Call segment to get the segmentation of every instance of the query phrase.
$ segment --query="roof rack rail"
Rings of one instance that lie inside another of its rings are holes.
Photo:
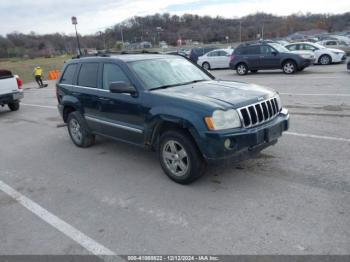
[[[129,50],[127,51],[100,51],[95,54],[88,55],[90,54],[84,55],[78,55],[74,57],[72,57],[72,59],[76,59],[88,57],[109,57],[112,55],[118,55],[137,54],[161,54],[161,53],[156,51],[140,50]]]
[[[249,41],[242,43],[242,45],[249,46],[249,45],[253,45],[265,43],[265,44],[268,43],[275,43],[275,41],[271,40],[256,40],[254,41]]]

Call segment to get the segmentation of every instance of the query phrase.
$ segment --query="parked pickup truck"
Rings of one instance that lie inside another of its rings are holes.
[[[20,101],[23,97],[23,92],[21,88],[22,84],[22,83],[21,79],[17,76],[12,74],[10,71],[6,70],[0,70],[0,104],[1,106],[8,105],[8,106],[12,111],[16,111],[19,109],[20,105]]]
[[[147,148],[158,152],[161,166],[166,174],[174,181],[184,184],[190,183],[204,173],[207,163],[220,160],[231,159],[246,153],[250,155],[276,143],[278,139],[289,126],[289,113],[282,106],[280,98],[276,91],[258,86],[240,82],[216,80],[210,73],[183,57],[170,55],[146,54],[124,54],[74,59],[66,63],[56,86],[59,112],[67,124],[69,134],[74,144],[80,147],[90,147],[95,141],[95,135],[99,135]]]

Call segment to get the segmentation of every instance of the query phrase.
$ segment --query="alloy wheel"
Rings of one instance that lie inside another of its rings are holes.
[[[165,164],[168,170],[175,176],[182,176],[186,174],[190,166],[190,162],[189,157],[185,149],[178,141],[170,140],[164,144],[162,151],[162,157]]]
[[[72,137],[76,143],[81,144],[83,135],[82,137],[81,127],[79,123],[76,119],[72,119],[69,124],[69,127]]]

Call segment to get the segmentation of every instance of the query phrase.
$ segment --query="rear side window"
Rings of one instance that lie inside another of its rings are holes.
[[[249,55],[253,55],[260,54],[260,46],[249,46],[245,48],[244,49],[242,53],[242,54]]]
[[[81,67],[78,79],[78,85],[81,86],[96,88],[97,88],[98,70],[99,63],[83,63]]]
[[[11,78],[13,77],[12,72],[7,70],[0,70],[0,79],[4,79]]]
[[[74,80],[74,77],[77,66],[77,64],[72,64],[68,65],[61,79],[60,83],[65,84],[73,84]]]
[[[112,82],[118,82],[122,81],[128,83],[130,83],[129,79],[127,77],[120,67],[114,64],[110,64],[106,63],[108,64],[104,64],[103,71],[103,89],[109,90],[109,87]]]
[[[297,45],[290,45],[285,47],[291,51],[293,51],[297,50]]]
[[[212,57],[220,55],[219,54],[219,52],[217,51],[212,51],[214,52],[210,52],[209,51],[208,56]]]

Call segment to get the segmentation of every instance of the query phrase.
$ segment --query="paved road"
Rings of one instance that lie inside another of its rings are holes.
[[[66,128],[56,128],[61,121],[55,108],[56,100],[52,82],[47,89],[34,89],[34,84],[27,85],[21,110],[13,113],[0,108],[0,220],[0,254],[90,254],[89,244],[93,248],[98,244],[115,254],[187,254],[191,253],[236,254],[350,254],[350,85],[350,75],[343,64],[330,66],[314,66],[297,75],[287,76],[278,72],[261,73],[240,77],[230,70],[216,70],[212,73],[222,79],[245,81],[268,86],[278,90],[284,102],[292,112],[290,133],[283,136],[277,145],[266,150],[255,159],[219,167],[211,167],[203,178],[188,187],[173,183],[162,173],[155,154],[121,143],[99,138],[95,146],[88,149],[81,149],[74,146],[69,139]],[[53,218],[40,212],[39,216],[25,208],[21,198],[14,198],[3,192],[5,185],[10,187],[59,219],[58,224],[53,223]],[[70,234],[79,229],[83,240],[75,239]],[[72,227],[62,232],[62,222]],[[83,247],[84,236],[90,238]]]

